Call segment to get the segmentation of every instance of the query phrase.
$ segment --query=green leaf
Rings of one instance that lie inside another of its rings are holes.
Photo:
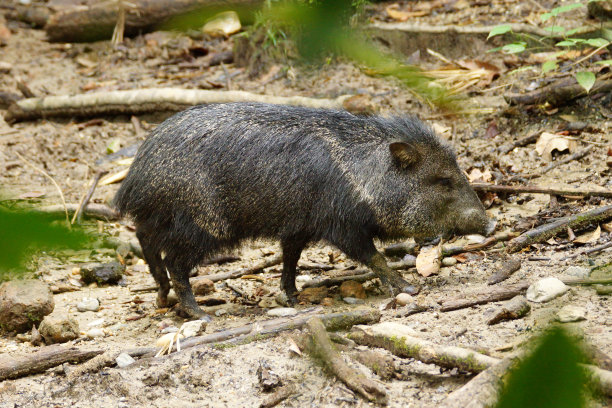
[[[564,28],[560,26],[549,26],[551,27],[546,27],[545,30],[551,33],[561,33],[565,32],[565,28]]]
[[[575,46],[578,42],[582,42],[575,39],[570,39],[568,40],[561,41],[555,44],[557,46]]]
[[[495,36],[504,34],[512,31],[511,25],[498,25],[500,26],[493,27],[490,32],[487,38],[488,39]]]
[[[503,49],[501,48],[503,47],[497,47],[487,50],[487,53],[497,52]]]
[[[596,62],[596,64],[605,65],[612,65],[612,59],[607,59],[609,60],[604,60]]]
[[[589,39],[585,40],[585,43],[594,47],[600,48],[598,47],[604,47],[610,44],[610,42],[602,38],[591,38],[593,39]]]
[[[120,149],[121,143],[120,139],[116,138],[117,139],[112,139],[107,146],[107,153],[110,154],[117,152]]]
[[[534,70],[535,68],[535,66],[531,65],[530,66],[526,66],[515,69],[508,72],[507,75],[512,75],[520,73],[525,71]]]
[[[555,70],[558,68],[558,65],[556,60],[550,60],[552,61],[547,61],[542,64],[542,73],[544,73]]]
[[[586,91],[588,93],[594,84],[596,80],[596,77],[594,73],[586,71],[584,71],[576,73],[575,77],[579,85],[583,87]]]
[[[523,408],[527,407],[550,408],[582,408],[586,406],[586,399],[589,393],[589,388],[584,386],[588,383],[588,377],[580,364],[586,361],[580,346],[575,339],[568,334],[560,327],[555,327],[547,332],[538,342],[539,343],[532,353],[510,372],[509,378],[505,381],[495,408]]]
[[[568,30],[565,34],[565,35],[570,36],[578,32],[589,28],[588,26],[581,26],[583,27],[579,27],[572,29]]]
[[[524,42],[517,42],[519,43],[514,43],[508,44],[502,47],[502,51],[506,53],[511,54],[523,52],[526,48],[526,43]]]
[[[542,21],[546,21],[552,17],[553,15],[552,13],[548,12],[543,14],[540,17]]]

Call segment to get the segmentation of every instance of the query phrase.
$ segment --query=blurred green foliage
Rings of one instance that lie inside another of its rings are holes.
[[[586,398],[588,391],[588,377],[580,363],[586,363],[586,358],[577,340],[569,335],[563,328],[555,326],[543,334],[534,350],[509,376],[501,393],[500,398],[495,408],[524,408],[528,407],[547,408],[578,408],[586,406]]]
[[[35,251],[68,248],[76,249],[85,246],[89,241],[88,236],[80,229],[75,228],[69,229],[64,222],[56,221],[56,218],[49,215],[27,210],[7,210],[0,207],[0,281],[23,274],[25,264]]]

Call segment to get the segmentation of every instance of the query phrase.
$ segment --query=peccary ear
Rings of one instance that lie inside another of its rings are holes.
[[[413,166],[417,164],[420,159],[420,155],[418,151],[411,145],[407,143],[401,142],[394,142],[389,145],[390,151],[392,156],[399,165],[404,168],[408,168]]]

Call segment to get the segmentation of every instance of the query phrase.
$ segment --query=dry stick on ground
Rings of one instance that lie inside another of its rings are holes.
[[[257,274],[262,273],[264,269],[272,266],[279,265],[282,261],[282,255],[276,255],[274,256],[263,260],[252,266],[247,268],[243,268],[233,271],[214,274],[204,275],[194,278],[190,280],[193,285],[194,280],[195,281],[203,279],[208,279],[214,282],[229,279],[235,279],[245,275]]]
[[[214,345],[244,344],[272,336],[284,331],[298,329],[304,326],[311,317],[318,317],[329,331],[349,330],[353,325],[377,323],[382,315],[376,310],[370,309],[336,313],[321,314],[321,307],[303,310],[296,316],[280,318],[257,322],[202,336],[192,337],[181,341],[181,351],[201,345]],[[152,357],[157,353],[158,349],[150,349],[144,357]]]
[[[572,154],[561,160],[556,161],[551,163],[545,167],[537,174],[532,177],[538,177],[557,167],[573,161],[578,160],[582,158],[588,154],[595,146],[594,145],[590,145],[585,148]]]
[[[591,190],[558,189],[538,186],[517,186],[497,185],[485,183],[472,183],[471,185],[474,190],[478,191],[506,193],[534,193],[554,195],[576,196],[591,197],[599,197],[612,198],[612,191],[608,190],[603,191]]]
[[[590,224],[602,222],[612,218],[612,205],[608,205],[585,212],[577,214],[571,216],[563,217],[528,231],[510,241],[507,248],[509,253],[517,252],[526,247],[532,244],[546,241],[560,233],[567,231],[568,227],[574,229],[580,228]]]
[[[497,150],[502,154],[506,154],[508,153],[517,147],[521,147],[537,142],[538,139],[542,131],[539,131],[535,133],[523,138],[508,144],[503,145]]]
[[[104,220],[115,221],[120,219],[119,213],[114,209],[104,204],[89,203],[82,212],[87,216]],[[64,212],[73,213],[77,211],[80,205],[75,204],[66,204],[65,206],[59,205],[52,205],[34,208],[33,211],[35,211],[50,214],[63,214]]]
[[[573,77],[557,81],[537,90],[523,94],[510,94],[505,96],[506,101],[511,105],[540,105],[546,103],[552,107],[565,105],[570,103],[575,99],[591,94],[604,93],[612,91],[612,80],[608,79],[611,74],[607,74],[598,79],[588,93]]]
[[[79,204],[79,205],[72,218],[71,223],[74,224],[76,220],[76,222],[81,223],[82,219],[82,211],[88,204],[96,188],[96,187],[102,176],[109,172],[107,171],[100,171],[95,174],[94,179],[91,185]]]
[[[503,264],[498,271],[497,271],[488,279],[487,284],[491,285],[499,283],[509,278],[512,274],[520,269],[521,263],[520,259],[507,259]]]
[[[349,338],[360,344],[372,347],[381,347],[400,357],[410,357],[429,364],[433,363],[442,367],[453,368],[473,372],[482,372],[504,361],[466,348],[440,345],[413,336],[414,330],[404,325],[388,322],[368,326],[358,326],[350,333]],[[582,364],[594,383],[599,386],[600,390],[608,396],[612,396],[612,372],[600,368],[595,366]],[[479,407],[485,405],[474,405]]]
[[[612,247],[612,241],[595,247],[589,248],[572,255],[570,255],[560,259],[560,261],[564,261],[566,260],[573,259],[582,255],[585,255],[594,253],[602,251],[608,248]]]
[[[263,400],[259,406],[261,408],[269,408],[273,407],[277,405],[284,400],[298,392],[297,386],[293,383],[286,385],[279,388],[272,394],[267,397],[267,398]]]
[[[52,96],[24,99],[17,101],[10,106],[4,118],[6,122],[13,123],[19,121],[37,119],[43,117],[68,116],[88,117],[93,116],[121,114],[133,115],[152,112],[179,111],[191,106],[202,104],[236,102],[259,102],[277,104],[303,106],[317,108],[342,109],[349,95],[340,96],[333,99],[311,98],[300,96],[280,96],[256,94],[244,91],[224,91],[171,88],[154,88],[150,89],[124,90],[74,95]]]
[[[324,364],[327,369],[328,369],[352,390],[360,394],[370,401],[374,401],[383,404],[387,404],[387,396],[386,391],[382,385],[368,378],[363,374],[347,365],[340,354],[335,350],[322,322],[317,318],[311,318],[306,324],[311,336],[312,342],[311,347],[311,353]]]
[[[52,182],[59,194],[62,202],[65,214],[67,226],[70,228],[70,222],[66,202],[63,193],[61,189],[57,183],[48,173],[41,169],[35,166],[18,153],[15,152],[19,159],[23,161],[27,165],[36,171],[42,174],[46,177]]]
[[[506,300],[523,293],[530,286],[530,282],[523,282],[518,284],[502,286],[484,287],[478,292],[471,294],[464,294],[457,298],[444,301],[441,305],[441,311],[445,312],[488,303]],[[564,279],[562,280],[567,286],[580,285],[588,286],[587,285],[612,284],[612,279]]]
[[[7,379],[12,379],[43,372],[48,369],[62,364],[68,362],[79,363],[90,359],[98,355],[103,353],[103,350],[83,350],[73,347],[69,348],[57,345],[43,347],[36,352],[23,356],[9,356],[7,352],[0,356],[0,381]]]

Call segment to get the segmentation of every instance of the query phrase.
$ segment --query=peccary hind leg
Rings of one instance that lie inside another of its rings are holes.
[[[148,235],[140,230],[137,230],[136,234],[141,246],[145,260],[149,266],[150,272],[157,284],[158,285],[157,306],[161,308],[168,306],[167,298],[170,288],[170,284],[167,272],[160,255],[151,244],[148,238]]]
[[[296,270],[297,264],[303,249],[306,243],[303,239],[282,239],[281,243],[283,254],[283,269],[281,279],[281,287],[287,296],[289,303],[297,303],[296,293],[298,292],[295,284]]]
[[[179,314],[185,317],[199,318],[207,314],[198,306],[189,281],[189,274],[194,265],[190,265],[178,262],[174,263],[166,262],[174,290],[179,300]]]

